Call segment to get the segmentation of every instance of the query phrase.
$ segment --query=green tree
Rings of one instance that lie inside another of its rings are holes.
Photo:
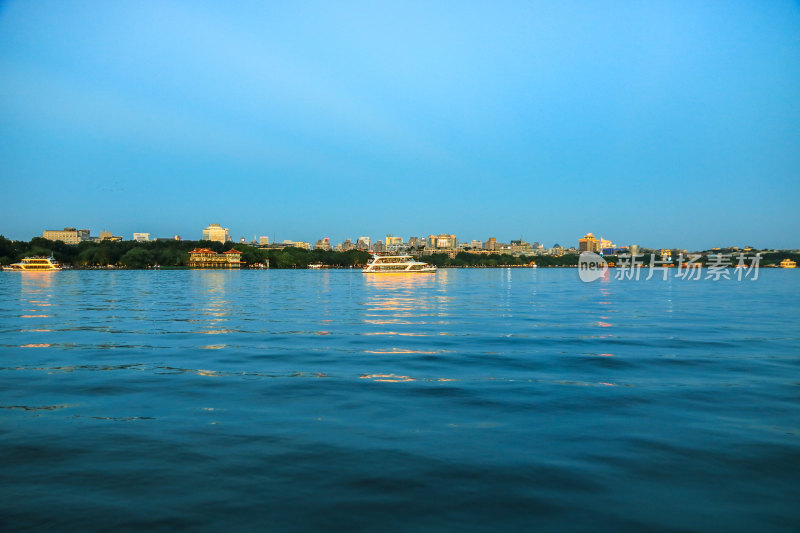
[[[144,268],[155,263],[153,255],[151,252],[143,248],[132,248],[120,258],[120,263],[129,268]]]
[[[278,268],[291,268],[295,265],[294,260],[292,256],[289,252],[284,250],[277,256],[276,265],[274,265]]]

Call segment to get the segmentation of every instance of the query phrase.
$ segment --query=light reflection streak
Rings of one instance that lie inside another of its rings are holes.
[[[366,336],[397,336],[420,337],[425,337],[430,335],[422,333],[401,332],[393,331],[388,331],[384,332],[368,332],[360,334]],[[444,334],[443,332],[439,334]]]
[[[405,375],[400,375],[392,373],[384,374],[379,374],[365,374],[360,376],[360,379],[368,379],[377,382],[409,382],[414,381],[437,382],[449,382],[458,381],[457,379],[449,378],[418,378]]]
[[[222,323],[230,320],[232,302],[226,298],[226,290],[229,272],[202,271],[198,272],[201,289],[206,295],[208,299],[197,314],[200,318],[195,321],[200,323],[202,328],[198,333],[209,335],[223,334],[232,332],[236,330],[219,327]]]
[[[364,353],[375,354],[384,354],[382,355],[391,354],[432,354],[447,353],[445,350],[433,351],[411,350],[396,348],[393,349],[383,350],[365,350]]]
[[[435,275],[399,274],[389,276],[375,275],[367,275],[364,279],[367,299],[364,303],[365,309],[362,315],[362,322],[367,326],[360,335],[373,336],[394,337],[398,339],[435,336],[436,332],[421,330],[436,324],[449,324],[443,318],[448,316],[447,307],[452,298],[446,294],[448,275],[446,271],[440,270]],[[432,350],[428,347],[395,345],[366,350],[362,353],[380,355],[434,355],[446,352],[442,350]],[[383,376],[381,380],[390,380],[405,379],[394,376]]]

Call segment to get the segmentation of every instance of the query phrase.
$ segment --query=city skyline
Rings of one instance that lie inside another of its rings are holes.
[[[0,234],[22,241],[66,225],[128,236],[135,232],[192,238],[211,221],[221,221],[235,239],[259,235],[312,242],[327,236],[337,242],[362,235],[427,235],[432,229],[473,238],[519,239],[564,245],[589,231],[622,243],[701,249],[730,245],[788,249],[798,247],[800,178],[800,10],[795,2],[531,3],[470,4],[369,2],[222,5],[187,2],[11,2],[0,3],[0,173],[8,201],[0,213]]]
[[[361,235],[357,238],[347,237],[340,239],[325,237],[310,240],[274,238],[270,236],[254,234],[252,239],[242,236],[237,238],[225,227],[218,223],[212,223],[203,229],[201,237],[197,238],[175,234],[171,236],[159,236],[141,232],[134,233],[131,240],[104,229],[94,236],[89,228],[65,227],[61,229],[47,229],[41,232],[41,237],[50,240],[59,240],[67,244],[77,244],[83,241],[120,241],[125,240],[142,241],[157,240],[202,241],[207,240],[234,244],[241,243],[259,246],[271,245],[293,246],[309,249],[341,250],[358,249],[380,252],[418,247],[448,249],[475,248],[500,252],[512,250],[516,253],[531,251],[563,253],[562,250],[589,251],[611,254],[618,249],[625,250],[629,248],[682,250],[687,251],[686,247],[678,245],[666,246],[655,244],[627,243],[623,241],[617,244],[599,234],[597,239],[592,231],[571,240],[549,243],[545,240],[520,238],[514,239],[498,239],[494,236],[477,238],[465,237],[460,238],[454,234],[436,234],[412,235],[407,238],[389,233],[375,239],[370,236]],[[724,249],[777,249],[746,243],[725,243],[693,251]],[[800,248],[791,247],[780,250],[796,250]]]

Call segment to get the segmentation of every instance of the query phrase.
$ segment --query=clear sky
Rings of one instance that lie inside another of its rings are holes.
[[[798,248],[800,239],[800,6],[791,1],[441,1],[285,2],[119,1],[21,1],[0,2],[0,235],[27,240],[48,230],[72,226],[132,237],[132,232],[197,239],[211,221],[230,228],[233,237],[260,235],[297,240],[333,239],[454,233],[461,240],[499,238],[577,245],[577,238],[590,231],[621,244],[702,248],[724,245]]]

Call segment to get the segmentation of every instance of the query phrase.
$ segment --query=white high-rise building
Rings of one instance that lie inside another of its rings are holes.
[[[362,236],[357,239],[356,247],[361,250],[369,250],[371,246],[371,241],[370,237],[366,236]]]
[[[203,230],[203,240],[214,241],[224,243],[230,242],[232,240],[229,234],[229,228],[222,228],[220,224],[211,224]]]

